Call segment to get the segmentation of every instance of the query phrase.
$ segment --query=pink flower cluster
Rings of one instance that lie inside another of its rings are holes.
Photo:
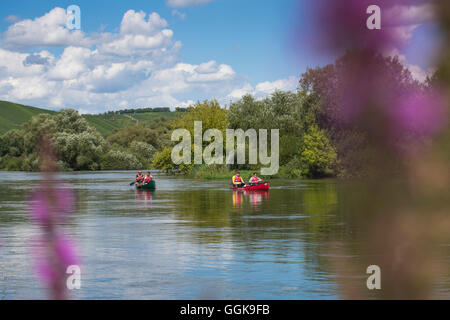
[[[63,189],[61,188],[57,189],[45,186],[33,193],[31,200],[31,212],[33,220],[38,223],[44,225],[51,223],[51,219],[56,219],[59,221],[64,221],[67,216],[72,210],[75,202],[73,191],[67,188]]]
[[[36,273],[44,284],[51,289],[53,299],[62,299],[66,298],[66,282],[67,276],[66,271],[69,266],[79,264],[79,260],[75,251],[75,247],[73,241],[60,230],[60,224],[64,222],[73,209],[75,202],[75,197],[71,189],[54,188],[51,182],[43,185],[33,192],[30,202],[30,216],[33,222],[40,228],[41,234],[32,244],[32,251]]]
[[[386,140],[384,144],[392,146],[393,141],[409,144],[413,148],[417,147],[414,138],[427,138],[436,134],[447,125],[448,116],[444,96],[435,88],[431,88],[414,80],[409,72],[405,72],[398,60],[386,67],[376,61],[392,49],[400,49],[404,43],[399,34],[399,26],[408,15],[401,10],[407,10],[407,5],[396,6],[394,2],[385,0],[374,1],[366,0],[320,0],[315,20],[320,22],[319,37],[328,49],[342,54],[346,49],[360,52],[353,56],[354,60],[346,63],[344,67],[337,70],[338,78],[328,82],[323,90],[331,92],[328,100],[335,104],[335,119],[346,124],[355,124],[363,127],[371,136]],[[382,26],[380,30],[369,30],[366,25],[368,17],[367,8],[373,4],[379,5],[382,13]],[[414,20],[407,23],[413,24]]]
[[[398,23],[395,16],[387,13],[392,12],[395,2],[387,0],[346,0],[342,1],[330,0],[318,0],[315,6],[316,10],[314,16],[318,33],[319,44],[323,47],[334,50],[345,50],[357,48],[361,48],[371,50],[383,50],[401,46],[403,41],[396,28]],[[376,5],[381,9],[382,17],[381,21],[382,25],[382,29],[371,29],[367,28],[367,21],[371,14],[367,13],[367,9],[372,5]]]

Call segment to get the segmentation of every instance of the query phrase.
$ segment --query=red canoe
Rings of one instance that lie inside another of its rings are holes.
[[[232,186],[232,189],[235,190],[255,191],[265,191],[269,190],[270,186],[270,182],[266,182],[261,184],[250,186],[252,185],[246,185],[243,187],[238,187]]]

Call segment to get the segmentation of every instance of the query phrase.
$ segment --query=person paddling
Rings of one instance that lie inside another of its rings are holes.
[[[136,185],[141,185],[144,181],[145,178],[144,177],[142,173],[142,171],[139,171],[137,175],[136,176]]]
[[[254,185],[259,184],[257,183],[263,182],[261,181],[263,180],[258,177],[256,172],[254,172],[252,177],[249,180],[249,184]]]
[[[147,173],[144,179],[144,185],[150,183],[152,181],[153,177],[151,175],[150,171],[148,172]]]
[[[235,187],[244,187],[245,185],[245,183],[243,179],[240,175],[240,173],[238,170],[235,175],[232,179],[232,182]]]

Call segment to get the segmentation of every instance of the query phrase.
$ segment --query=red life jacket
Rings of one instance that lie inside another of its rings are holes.
[[[149,183],[152,179],[151,177],[146,177],[144,181],[145,183]]]
[[[240,177],[235,176],[234,182],[242,182],[242,177],[238,176]]]
[[[261,179],[257,177],[253,177],[252,175],[252,178],[250,180],[251,183],[256,183],[261,181]]]

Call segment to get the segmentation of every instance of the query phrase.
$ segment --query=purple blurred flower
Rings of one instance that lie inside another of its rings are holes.
[[[55,189],[41,188],[41,189],[34,191],[31,198],[31,215],[34,221],[43,224],[50,223],[49,219],[58,219],[63,220],[66,216],[73,208],[75,201],[75,197],[71,189]]]
[[[66,280],[67,276],[66,271],[69,266],[79,264],[72,240],[60,232],[58,226],[58,222],[62,222],[73,209],[75,201],[75,197],[73,191],[67,188],[53,188],[52,182],[42,183],[41,187],[33,192],[30,203],[30,215],[33,221],[41,227],[42,234],[40,238],[33,242],[32,249],[32,254],[34,258],[35,269],[38,276],[51,290],[53,299],[64,299],[66,296]],[[55,181],[52,178],[48,181]]]
[[[78,264],[79,260],[75,251],[75,247],[73,241],[68,237],[63,235],[59,235],[55,240],[55,252],[58,259],[66,269],[68,266]]]
[[[398,34],[398,25],[403,22],[398,20],[398,16],[389,13],[394,9],[395,2],[385,0],[379,0],[375,1],[371,0],[320,0],[316,2],[316,11],[315,20],[319,23],[318,27],[319,33],[317,36],[319,42],[328,49],[337,50],[357,48],[380,52],[386,50],[397,48],[403,44],[404,38]],[[376,5],[380,7],[381,11],[381,29],[369,30],[366,25],[367,19],[372,15],[366,12],[370,5]]]
[[[38,225],[41,233],[40,237],[34,241],[31,246],[35,270],[39,278],[49,287],[53,299],[65,299],[67,296],[67,268],[72,265],[79,265],[78,258],[76,254],[72,240],[62,233],[59,223],[64,221],[72,210],[75,203],[75,197],[73,191],[69,188],[61,188],[61,184],[55,179],[54,171],[56,167],[54,154],[52,145],[46,136],[42,136],[40,144],[41,150],[43,181],[38,189],[34,190],[29,201],[29,211],[31,220]]]
[[[31,211],[30,211],[32,219],[35,221],[43,223],[47,223],[51,215],[50,204],[46,195],[42,190],[38,190],[33,192],[31,199]]]
[[[57,234],[50,238],[46,234],[33,242],[32,251],[35,269],[37,274],[43,283],[53,289],[54,295],[60,297],[63,295],[62,288],[65,284],[66,272],[67,268],[72,265],[79,265],[79,258],[76,252],[74,242],[68,237],[62,234]]]
[[[395,103],[395,107],[392,109],[393,125],[398,135],[409,134],[423,136],[429,136],[437,133],[442,128],[445,126],[448,119],[445,106],[445,101],[441,94],[433,90],[420,91],[416,90],[400,96]]]

